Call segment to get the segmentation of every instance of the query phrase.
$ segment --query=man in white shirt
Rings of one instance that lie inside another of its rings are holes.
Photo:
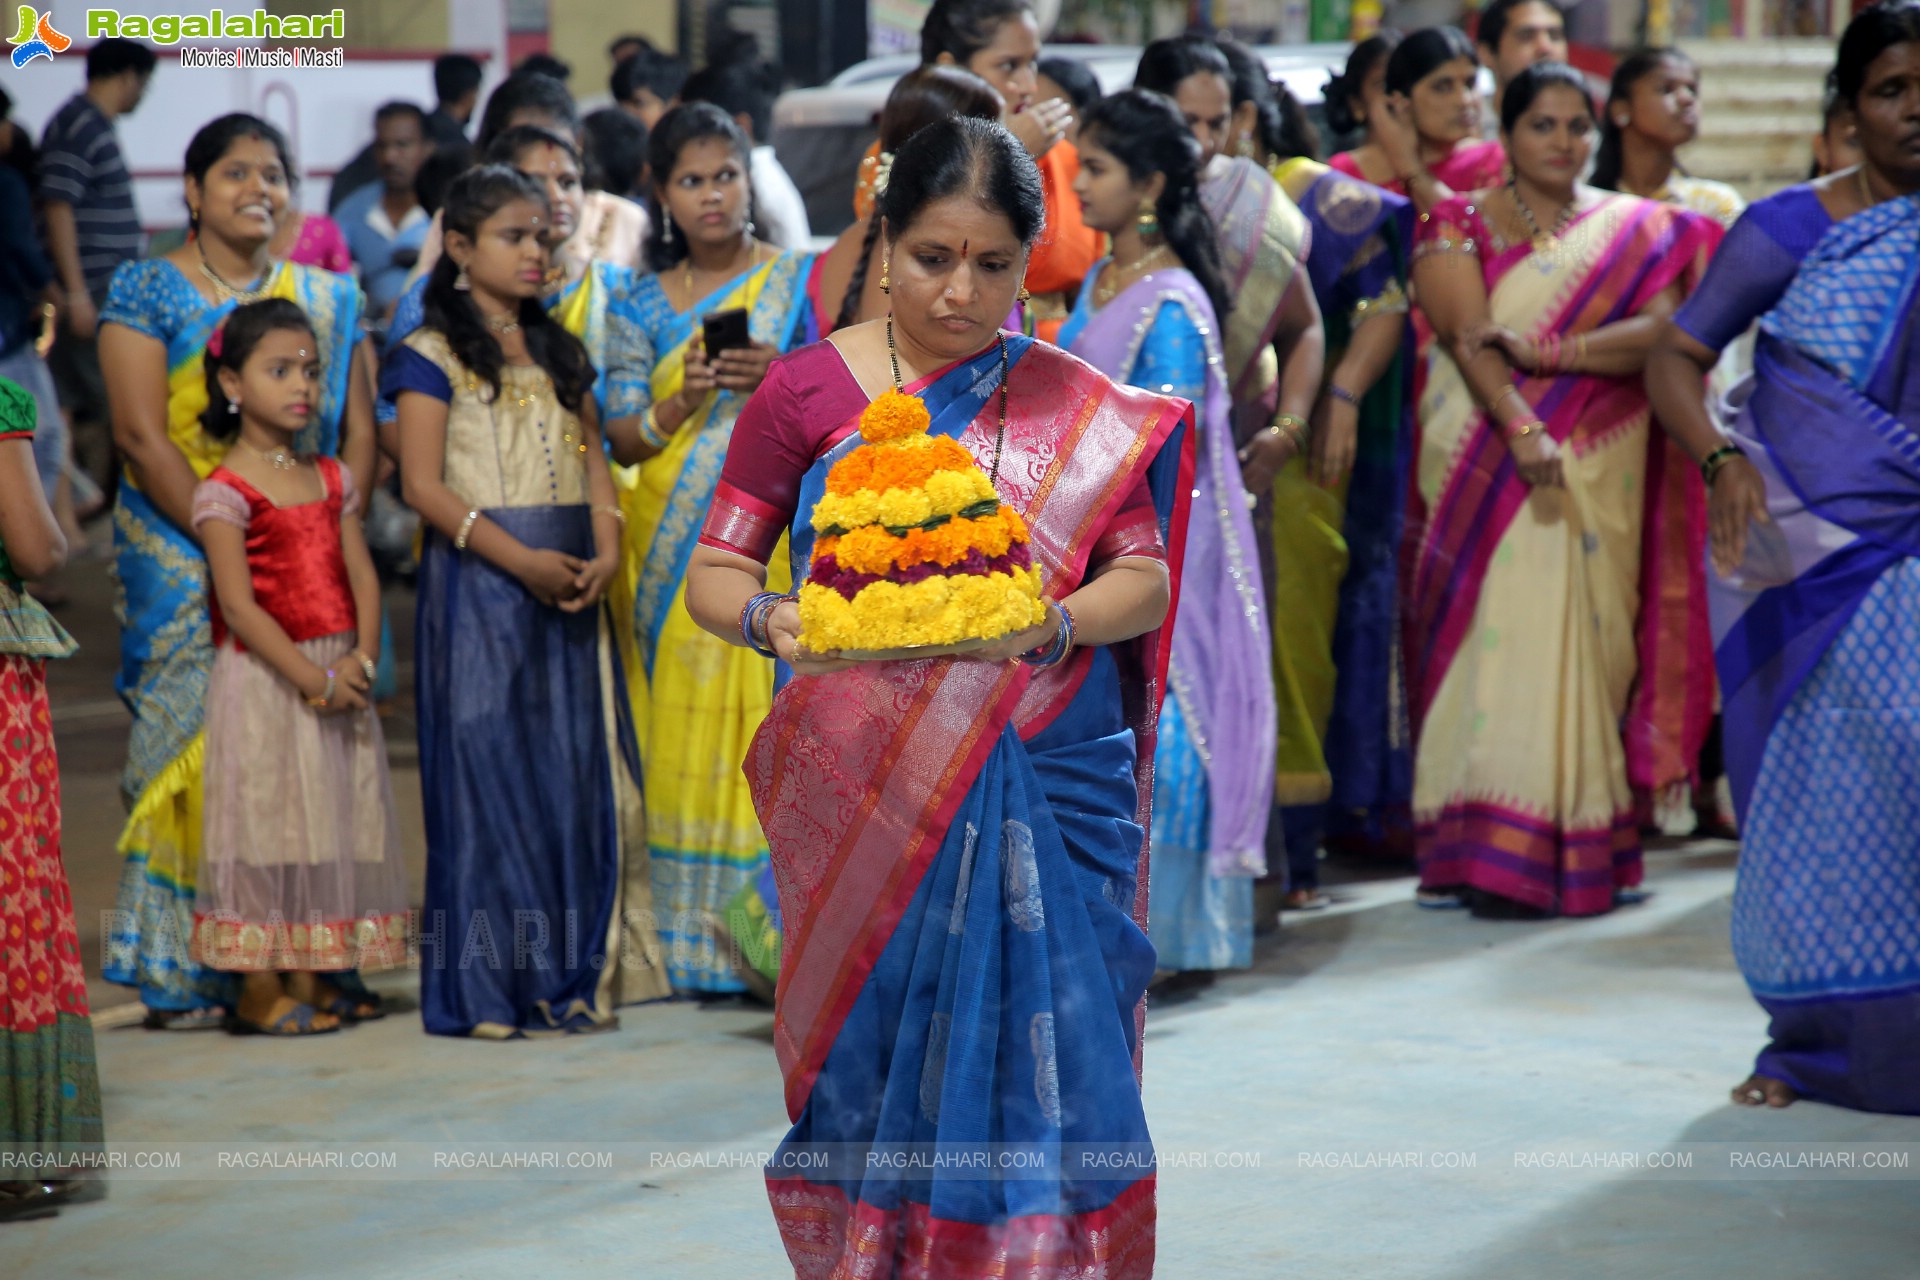
[[[770,143],[771,113],[777,85],[773,70],[767,64],[743,59],[710,66],[688,77],[680,92],[681,102],[708,101],[732,115],[750,142],[750,175],[756,238],[784,249],[806,249],[812,235],[805,204],[800,192],[777,159]]]

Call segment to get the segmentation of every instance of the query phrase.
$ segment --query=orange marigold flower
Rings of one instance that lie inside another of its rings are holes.
[[[930,417],[923,400],[896,390],[889,390],[871,402],[860,416],[860,433],[870,444],[900,439],[926,431],[930,425]]]
[[[959,562],[976,549],[989,558],[1005,555],[1011,546],[1026,542],[1024,527],[1016,513],[1004,505],[992,515],[975,519],[959,518],[933,529],[914,529],[899,537],[880,527],[868,526],[837,537],[822,538],[815,545],[814,556],[833,555],[842,569],[879,576],[924,563],[945,567]]]
[[[975,466],[970,454],[955,441],[947,437],[925,437],[923,441],[910,438],[885,447],[863,446],[854,450],[831,468],[825,487],[830,494],[843,495],[866,489],[881,491],[890,488],[920,488],[935,472],[968,470]]]

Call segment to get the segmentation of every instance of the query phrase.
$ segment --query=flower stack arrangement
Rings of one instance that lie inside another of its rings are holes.
[[[1043,622],[1047,616],[1023,518],[1000,501],[991,480],[955,440],[929,435],[930,415],[919,398],[893,389],[874,400],[860,416],[862,443],[833,466],[811,520],[817,536],[808,581],[798,590],[802,641],[809,650],[870,659],[928,657],[965,651]]]

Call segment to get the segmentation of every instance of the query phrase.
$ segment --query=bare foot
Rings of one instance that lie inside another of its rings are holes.
[[[1765,1106],[1776,1109],[1788,1106],[1798,1098],[1797,1092],[1783,1081],[1755,1074],[1731,1091],[1731,1098],[1734,1103],[1745,1106]]]

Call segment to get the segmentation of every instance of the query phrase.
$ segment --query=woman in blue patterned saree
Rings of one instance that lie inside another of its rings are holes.
[[[1713,630],[1724,699],[1726,760],[1743,838],[1733,909],[1733,950],[1752,992],[1771,1018],[1770,1042],[1733,1096],[1740,1104],[1782,1107],[1800,1096],[1874,1112],[1920,1113],[1920,859],[1920,668],[1912,645],[1920,606],[1920,161],[1911,140],[1920,106],[1920,4],[1907,0],[1863,10],[1839,44],[1836,87],[1857,119],[1863,164],[1758,202],[1745,212],[1647,366],[1647,380],[1659,418],[1701,464],[1711,488]],[[1721,349],[1760,319],[1753,379],[1733,394],[1734,426],[1721,436],[1700,391]]]
[[[796,1277],[1090,1277],[1143,1280],[1153,1271],[1155,1173],[1137,1078],[1141,1001],[1154,961],[1144,930],[1150,761],[1192,471],[1186,403],[1118,385],[1053,346],[1001,331],[1046,208],[1036,166],[998,123],[956,118],[926,127],[902,148],[878,207],[887,224],[891,319],[847,327],[776,362],[742,417],[689,579],[688,608],[714,636],[772,651],[795,664],[746,758],[755,802],[769,834],[786,932],[773,1034],[794,1127],[767,1170],[768,1191]],[[889,386],[923,400],[935,434],[957,440],[1024,522],[1049,606],[1046,622],[957,659],[855,662],[800,651],[797,608],[784,601],[752,638],[739,625],[786,533],[796,577],[810,566],[814,511],[832,465],[861,444],[860,415]],[[1003,1179],[981,1171],[1017,1154],[1032,1176]],[[1067,610],[1080,643],[1061,649]]]
[[[730,117],[712,104],[688,104],[663,116],[650,141],[650,165],[656,180],[654,275],[642,280],[636,298],[650,408],[641,430],[648,455],[622,499],[627,512],[632,638],[640,669],[634,685],[646,793],[654,907],[674,988],[685,993],[725,993],[743,990],[728,948],[716,945],[715,921],[767,868],[767,847],[739,766],[772,701],[772,682],[764,663],[698,630],[680,603],[690,556],[713,497],[736,419],[775,356],[814,337],[805,290],[810,258],[774,249],[752,238],[746,140]],[[702,335],[709,319],[743,311],[751,346],[706,351]]]
[[[185,154],[186,194],[193,237],[165,257],[126,263],[116,273],[101,318],[101,348],[116,440],[128,463],[113,517],[122,613],[122,667],[115,686],[135,717],[122,789],[131,811],[119,847],[126,859],[104,970],[107,980],[138,988],[152,1027],[216,1026],[230,1002],[230,977],[196,965],[188,956],[200,846],[203,705],[213,657],[208,611],[206,562],[190,525],[191,490],[219,463],[227,448],[199,429],[206,398],[202,353],[215,328],[241,303],[265,297],[289,298],[306,310],[318,339],[325,383],[310,426],[297,440],[300,451],[341,456],[363,490],[370,484],[374,447],[367,351],[359,339],[361,293],[352,280],[319,269],[268,260],[267,247],[289,194],[287,145],[276,128],[250,115],[219,117],[196,133]],[[341,1001],[349,1014],[373,1011],[357,997]]]

